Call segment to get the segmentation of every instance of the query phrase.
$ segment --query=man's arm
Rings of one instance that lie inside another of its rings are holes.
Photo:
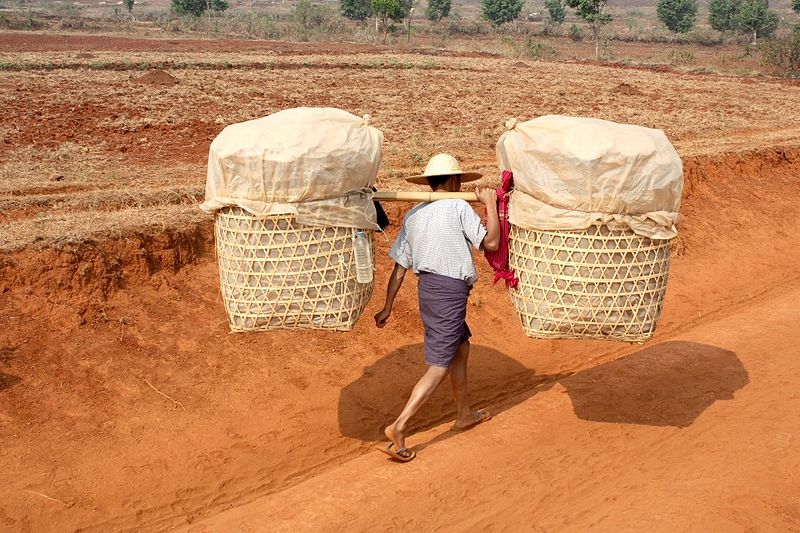
[[[487,233],[482,242],[481,246],[484,250],[495,251],[499,248],[500,240],[500,227],[499,218],[497,210],[497,198],[495,190],[490,188],[481,188],[476,190],[476,194],[479,200],[485,205],[487,217],[487,221],[486,225]]]
[[[374,316],[377,328],[381,328],[384,327],[392,311],[395,298],[403,282],[405,274],[407,269],[403,267],[398,263],[396,262],[388,283],[386,301],[383,309]]]

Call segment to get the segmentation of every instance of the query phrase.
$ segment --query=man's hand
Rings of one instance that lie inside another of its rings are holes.
[[[483,187],[485,188],[476,188],[475,192],[478,199],[480,201],[486,206],[490,205],[496,205],[497,197],[495,190],[496,189],[490,188]]]
[[[379,328],[383,328],[388,320],[392,310],[396,295],[402,285],[406,271],[406,269],[396,262],[395,263],[394,268],[390,277],[387,289],[387,298],[383,309],[374,316],[376,325]]]
[[[475,191],[478,198],[485,206],[486,210],[487,220],[486,225],[487,233],[481,244],[482,249],[486,251],[494,251],[498,250],[500,242],[500,238],[499,219],[497,209],[497,198],[496,191],[491,188],[480,188]]]
[[[375,321],[377,328],[383,328],[388,320],[391,313],[391,309],[384,308],[374,316]]]

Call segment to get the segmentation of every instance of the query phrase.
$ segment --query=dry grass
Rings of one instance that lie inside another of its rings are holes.
[[[191,225],[210,221],[211,217],[202,212],[195,206],[159,206],[154,207],[125,209],[111,212],[84,212],[47,216],[0,225],[0,251],[7,253],[27,249],[43,247],[57,247],[68,244],[105,238],[122,238],[133,233],[147,234],[172,229],[180,229]]]
[[[22,202],[23,196],[40,195],[76,194],[103,189],[142,191],[155,188],[175,187],[196,188],[206,171],[203,164],[176,164],[146,163],[134,165],[118,154],[109,154],[109,147],[100,142],[92,146],[83,146],[69,141],[51,148],[22,147],[4,155],[0,165],[0,197],[7,201],[11,196]]]
[[[497,172],[494,147],[508,117],[527,119],[546,114],[589,116],[663,129],[684,157],[800,144],[800,86],[778,80],[684,73],[540,61],[520,65],[517,59],[420,55],[413,53],[343,53],[339,55],[283,52],[277,59],[270,51],[255,53],[196,53],[180,55],[187,65],[196,60],[221,67],[195,70],[187,66],[171,71],[179,83],[170,87],[138,85],[136,66],[176,59],[166,52],[96,53],[100,61],[127,61],[133,70],[90,70],[70,68],[32,72],[0,71],[0,108],[7,110],[0,119],[0,210],[40,207],[54,211],[49,218],[14,222],[36,230],[38,242],[76,237],[67,221],[92,217],[86,210],[136,212],[127,207],[163,209],[165,217],[184,212],[175,207],[203,188],[208,144],[225,125],[263,116],[282,109],[300,106],[333,106],[358,114],[370,113],[387,140],[378,185],[385,190],[407,187],[402,177],[420,170],[432,153],[451,151],[469,167],[487,173],[483,183],[492,183]],[[106,213],[93,222],[93,234],[134,227]],[[74,54],[25,53],[14,60],[29,63],[71,61]],[[11,235],[6,227],[0,241],[2,248],[34,241]],[[253,64],[270,62],[270,68],[225,68],[226,63]]]
[[[0,196],[0,216],[4,211],[48,208],[62,212],[81,211],[108,211],[122,209],[152,207],[163,205],[196,205],[202,201],[204,191],[200,185],[190,186],[169,187],[158,189],[117,189],[95,190],[86,192]]]

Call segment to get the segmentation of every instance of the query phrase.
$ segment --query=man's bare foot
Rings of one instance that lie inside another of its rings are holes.
[[[414,459],[416,455],[414,451],[409,449],[404,446],[404,435],[393,426],[393,425],[387,427],[384,431],[385,434],[390,441],[389,446],[382,445],[377,448],[382,452],[388,455],[397,461],[402,462],[408,462]]]
[[[401,432],[396,429],[394,424],[386,427],[384,431],[387,438],[394,444],[396,449],[401,449],[405,447],[405,435]]]
[[[476,411],[472,411],[467,418],[458,418],[451,428],[451,430],[458,431],[464,431],[491,419],[492,418],[491,414],[484,410],[480,410]]]

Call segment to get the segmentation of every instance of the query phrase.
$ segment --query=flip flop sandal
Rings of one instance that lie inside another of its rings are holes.
[[[466,426],[458,427],[454,424],[451,428],[452,431],[465,431],[471,429],[476,426],[491,419],[492,415],[488,412],[484,410],[478,410],[477,412],[481,415],[474,422]]]
[[[403,447],[396,450],[393,450],[394,443],[390,443],[386,446],[377,446],[377,449],[384,453],[388,455],[394,460],[401,462],[408,462],[412,460],[416,457],[416,453],[412,450],[406,447]]]

